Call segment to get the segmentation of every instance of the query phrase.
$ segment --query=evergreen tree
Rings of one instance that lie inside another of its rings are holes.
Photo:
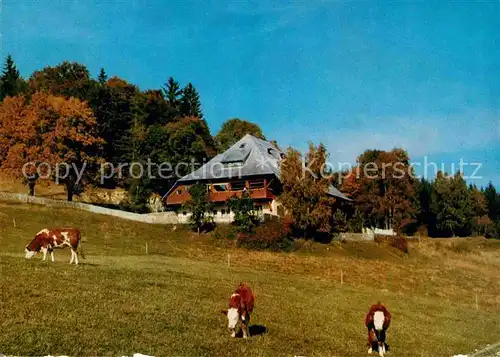
[[[419,202],[418,223],[427,227],[428,232],[431,236],[435,230],[435,216],[432,211],[432,203],[431,201],[433,189],[433,183],[427,180],[423,179],[418,182],[417,194],[418,196]]]
[[[196,117],[202,119],[203,117],[199,95],[193,85],[190,82],[182,91],[182,95],[180,105],[180,112],[182,116],[191,116]]]
[[[488,214],[491,220],[495,221],[499,221],[500,219],[500,193],[498,193],[492,183],[493,182],[489,182],[489,183],[485,190],[484,191],[484,195],[486,199],[488,208]]]
[[[169,77],[168,81],[162,89],[164,95],[169,105],[174,109],[178,111],[180,106],[180,98],[183,92],[178,82],[174,80],[174,78],[173,77]]]
[[[436,226],[441,232],[441,234],[454,236],[457,235],[469,234],[469,226],[474,214],[471,199],[467,185],[462,176],[459,172],[452,177],[447,177],[442,172],[438,172],[434,185],[432,204],[432,209],[433,213],[436,217]]]
[[[108,77],[104,69],[105,68],[101,68],[100,72],[98,76],[98,82],[102,85],[104,85],[107,81]]]
[[[12,58],[9,54],[6,59],[6,60],[2,74],[0,77],[0,100],[2,100],[7,96],[14,96],[21,92],[21,83],[22,79],[19,71],[16,67]]]

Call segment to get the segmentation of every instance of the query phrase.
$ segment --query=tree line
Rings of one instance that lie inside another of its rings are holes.
[[[416,177],[408,154],[405,150],[397,148],[390,151],[374,150],[367,150],[358,157],[356,166],[343,172],[331,172],[325,170],[328,154],[324,146],[311,144],[304,158],[297,150],[289,149],[281,168],[282,181],[284,185],[280,200],[292,219],[295,227],[304,237],[314,237],[342,232],[362,232],[363,227],[370,228],[393,229],[396,233],[411,235],[418,233],[425,236],[444,237],[482,235],[481,236],[500,238],[500,194],[491,182],[485,187],[479,188],[475,185],[467,185],[460,171],[449,175],[439,170],[434,180]],[[350,203],[336,199],[326,194],[330,185],[337,186],[339,190],[354,201]],[[302,169],[304,164],[308,170]]]
[[[122,187],[129,191],[129,199],[121,208],[137,212],[146,212],[146,201],[152,193],[165,194],[176,180],[191,171],[189,166],[183,166],[169,179],[160,178],[153,166],[152,177],[145,175],[138,177],[127,171],[101,182],[97,179],[99,167],[106,162],[117,166],[121,163],[150,161],[156,163],[168,162],[173,166],[182,162],[202,164],[229,147],[247,133],[266,139],[258,125],[236,118],[225,121],[217,135],[212,135],[204,118],[200,95],[191,82],[183,86],[171,76],[166,76],[165,84],[160,88],[144,90],[116,76],[109,77],[103,68],[94,79],[83,64],[64,62],[35,71],[27,78],[22,77],[11,56],[7,56],[0,79],[0,173],[23,180],[29,186],[30,194],[35,194],[35,186],[41,182],[39,175],[47,175],[65,185],[69,201],[87,185],[96,185],[109,188]],[[358,157],[357,166],[346,172],[324,172],[329,153],[324,146],[311,144],[304,157],[295,149],[289,148],[281,165],[283,192],[279,199],[293,225],[294,235],[308,237],[328,236],[341,232],[360,232],[363,227],[392,228],[398,232],[411,234],[417,232],[434,236],[463,236],[477,234],[493,237],[500,236],[500,194],[491,183],[486,187],[468,186],[459,172],[449,176],[440,171],[432,182],[409,174],[401,176],[400,172],[412,173],[409,156],[403,148],[390,151],[367,150]],[[332,184],[352,199],[354,203],[345,203],[326,194]],[[23,165],[28,162],[44,163],[42,172],[35,172],[35,166],[27,167],[23,174]],[[238,204],[233,202],[234,207],[246,207],[245,212],[253,211],[248,202]],[[253,225],[254,220],[238,215],[238,221]],[[68,174],[66,166],[57,166],[61,161],[69,164],[73,170]],[[375,167],[367,174],[363,168],[374,163]],[[303,161],[309,166],[303,176]],[[74,173],[84,172],[79,181]]]
[[[178,178],[189,173],[189,166],[182,166],[167,179],[161,179],[156,166],[152,166],[151,177],[124,170],[102,182],[97,181],[98,169],[104,163],[111,163],[115,168],[121,164],[135,162],[145,164],[149,160],[154,163],[168,162],[172,168],[181,163],[191,163],[202,164],[234,143],[241,132],[248,133],[264,138],[259,127],[244,120],[234,119],[226,121],[217,135],[212,136],[203,115],[199,93],[191,82],[182,87],[173,77],[169,77],[161,88],[144,90],[116,76],[109,77],[102,68],[96,78],[92,78],[87,68],[83,64],[66,62],[34,71],[28,79],[22,78],[10,54],[6,59],[0,81],[0,170],[3,174],[24,180],[30,187],[30,194],[34,194],[40,176],[50,175],[54,181],[63,176],[69,201],[88,184],[97,184],[108,188],[123,187],[129,191],[130,198],[123,208],[139,212],[145,211],[147,198],[154,192],[164,194]],[[64,175],[67,167],[57,167],[62,161],[74,168],[69,175]],[[22,166],[28,162],[36,163],[27,169],[28,180]],[[41,174],[32,170],[39,163],[44,163]],[[76,182],[75,172],[84,172],[85,176]]]

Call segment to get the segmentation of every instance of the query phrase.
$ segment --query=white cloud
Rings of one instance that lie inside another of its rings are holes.
[[[339,129],[332,131],[331,136],[317,135],[313,141],[321,141],[328,147],[331,162],[349,162],[354,163],[358,155],[368,149],[392,150],[395,146],[405,149],[411,157],[415,157],[443,153],[459,153],[466,150],[480,149],[499,141],[500,133],[500,119],[490,113],[477,113],[473,114],[465,113],[456,117],[399,118],[379,119],[370,122],[370,127],[362,127],[346,129]]]

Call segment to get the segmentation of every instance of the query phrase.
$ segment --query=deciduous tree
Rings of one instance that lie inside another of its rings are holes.
[[[357,166],[345,180],[340,189],[356,201],[356,205],[364,216],[365,224],[373,227],[389,229],[393,228],[398,231],[414,219],[417,212],[415,208],[417,202],[415,192],[416,185],[411,167],[410,168],[408,155],[403,149],[393,149],[392,151],[368,150],[359,156]]]
[[[85,66],[75,62],[72,63],[65,61],[54,67],[49,66],[39,71],[35,71],[31,76],[28,83],[31,94],[40,91],[47,91],[55,96],[74,97],[83,100],[88,100],[92,89],[93,83],[89,75],[89,72]]]
[[[227,120],[222,126],[221,129],[215,138],[216,144],[219,152],[223,152],[233,145],[245,135],[250,134],[258,138],[266,140],[260,127],[254,123],[236,118]]]
[[[234,196],[229,199],[227,203],[228,208],[234,213],[234,218],[233,223],[237,228],[241,232],[250,233],[256,227],[258,223],[258,219],[255,213],[255,209],[254,202],[247,192],[245,190],[241,196],[241,197]]]
[[[199,235],[203,227],[207,224],[212,223],[212,219],[209,213],[212,209],[212,205],[209,200],[207,188],[205,184],[200,183],[196,183],[189,188],[190,199],[184,204],[184,208],[186,208],[191,214],[189,221],[190,224],[193,229],[195,229]]]
[[[36,177],[31,175],[36,167],[42,176],[48,175],[57,182],[65,184],[67,191],[67,199],[71,201],[78,183],[83,184],[78,178],[91,180],[96,172],[96,164],[101,161],[97,156],[98,150],[103,141],[96,134],[96,122],[91,110],[86,103],[74,98],[67,99],[51,95],[44,92],[37,92],[31,98],[30,103],[21,108],[21,98],[15,98],[2,104],[0,120],[3,124],[8,120],[13,120],[17,128],[14,130],[1,126],[8,133],[9,147],[2,164],[2,170],[17,178]]]
[[[286,155],[281,164],[281,179],[283,186],[283,192],[279,199],[292,219],[295,227],[301,231],[305,237],[312,237],[320,232],[324,233],[332,231],[332,218],[335,199],[331,197],[327,194],[331,184],[331,178],[325,170],[327,155],[326,148],[321,144],[316,147],[311,143],[307,154],[306,154],[304,162],[300,153],[292,148],[289,148]]]

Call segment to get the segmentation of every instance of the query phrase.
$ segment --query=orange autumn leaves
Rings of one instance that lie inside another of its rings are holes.
[[[344,173],[340,190],[349,197],[355,200],[357,207],[370,222],[368,223],[375,227],[394,228],[398,231],[413,220],[417,211],[415,207],[416,191],[416,179],[409,161],[409,155],[402,149],[394,149],[390,151],[368,150],[359,156],[357,166],[352,169],[348,173]]]
[[[32,175],[36,165],[44,164],[40,169],[46,171],[61,163],[78,166],[93,163],[100,161],[98,157],[99,148],[103,144],[103,140],[96,135],[96,120],[87,103],[74,98],[65,98],[51,95],[45,92],[37,92],[31,96],[29,102],[24,96],[8,97],[0,104],[0,171],[16,178],[23,178],[23,167],[30,162],[36,164],[25,167],[25,173]]]

